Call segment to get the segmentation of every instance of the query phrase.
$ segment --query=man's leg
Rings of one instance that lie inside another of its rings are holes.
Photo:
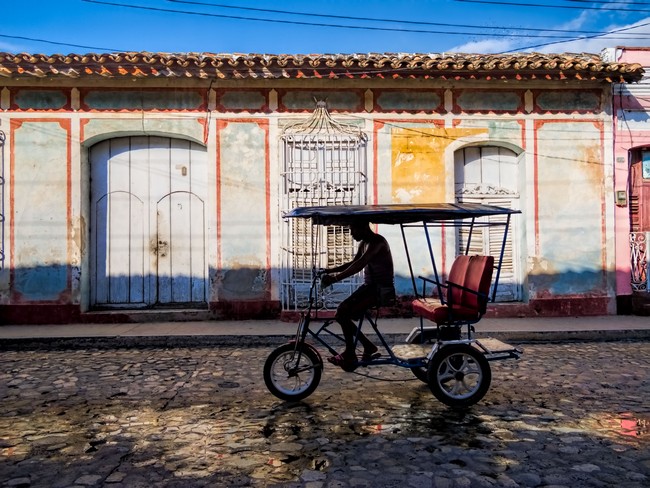
[[[357,333],[357,326],[353,320],[360,318],[367,309],[376,304],[376,294],[370,287],[362,286],[353,293],[338,306],[335,318],[341,326],[346,342],[346,346],[345,355],[349,357],[356,354],[355,349],[355,336]],[[374,353],[378,348],[360,331],[358,331],[358,339],[367,353]]]

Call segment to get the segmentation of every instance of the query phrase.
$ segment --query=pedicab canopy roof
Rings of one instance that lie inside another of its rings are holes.
[[[347,225],[356,221],[365,221],[377,224],[404,224],[420,222],[428,223],[469,219],[487,216],[516,214],[522,212],[513,209],[489,205],[473,203],[429,203],[427,204],[398,204],[376,205],[345,205],[298,207],[285,214],[285,218],[311,218],[314,225]]]

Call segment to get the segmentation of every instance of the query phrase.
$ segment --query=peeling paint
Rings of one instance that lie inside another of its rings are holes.
[[[265,298],[269,287],[267,270],[257,267],[253,264],[256,260],[251,257],[248,259],[242,258],[248,264],[234,263],[232,262],[228,263],[227,268],[222,271],[219,286],[220,291],[219,296],[220,300],[244,300]]]
[[[483,134],[487,134],[487,128],[421,128],[413,129],[393,129],[391,134],[392,186],[392,201],[398,203],[416,203],[441,202],[446,200],[446,181],[447,177],[445,163],[445,158],[447,147],[461,138]]]

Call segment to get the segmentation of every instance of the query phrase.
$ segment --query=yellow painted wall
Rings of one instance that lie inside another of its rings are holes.
[[[473,137],[479,134],[486,134],[489,129],[471,128],[396,128],[391,131],[391,159],[392,201],[398,203],[419,203],[442,202],[447,200],[445,183],[447,176],[445,169],[445,156],[447,147],[461,138]]]

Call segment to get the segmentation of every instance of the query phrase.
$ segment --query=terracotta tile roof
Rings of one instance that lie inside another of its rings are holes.
[[[400,54],[394,53],[293,55],[187,53],[180,54],[134,52],[127,53],[70,55],[18,54],[0,53],[0,78],[47,78],[58,77],[81,78],[104,77],[234,79],[332,78],[401,79],[406,78],[504,80],[592,80],[610,82],[633,82],[641,79],[643,72],[641,64],[605,62],[596,54],[510,54],[504,55],[482,54]]]

